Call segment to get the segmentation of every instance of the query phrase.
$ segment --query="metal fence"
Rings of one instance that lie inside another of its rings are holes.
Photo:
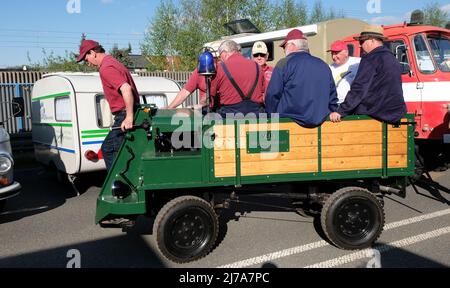
[[[4,124],[4,125],[9,134],[16,134],[22,132],[31,132],[31,94],[32,88],[35,82],[42,78],[45,72],[23,71],[5,71],[0,73],[0,119],[6,119],[12,116],[12,105],[8,104],[12,101],[14,97],[24,97],[24,108],[25,116],[23,117],[13,118]],[[177,82],[182,88],[188,80],[192,72],[160,72],[136,72],[140,76],[146,76],[163,77],[171,79]],[[198,103],[198,92],[196,91],[186,100],[186,105],[193,105]]]

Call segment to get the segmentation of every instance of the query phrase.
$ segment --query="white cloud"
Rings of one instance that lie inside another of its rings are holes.
[[[439,8],[442,10],[442,11],[447,13],[450,14],[450,4],[446,4],[448,5],[445,5]]]
[[[404,20],[399,17],[395,16],[383,16],[379,17],[375,17],[368,20],[371,24],[380,25],[388,25],[398,23],[402,23],[403,21]]]

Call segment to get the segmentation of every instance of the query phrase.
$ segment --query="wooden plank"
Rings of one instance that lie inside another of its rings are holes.
[[[246,162],[241,164],[241,171],[242,176],[270,175],[277,174],[281,174],[317,172],[318,170],[318,164],[317,160],[311,159],[304,160],[295,160],[277,161],[255,162]]]
[[[325,146],[353,145],[368,144],[382,144],[382,131],[378,132],[360,132],[338,133],[322,133],[322,145]]]
[[[372,169],[382,169],[382,156],[366,156],[364,157],[351,157],[329,158],[322,159],[322,169],[324,172],[339,171],[359,170]],[[388,168],[407,168],[407,155],[394,155],[388,157]]]
[[[322,126],[322,134],[333,133],[359,132],[382,132],[382,123],[376,120],[358,120],[356,121],[344,121],[337,123],[328,122],[324,122]]]
[[[318,146],[318,136],[313,134],[309,134],[307,135],[291,135],[289,140],[291,149],[295,147],[303,147]],[[220,137],[215,139],[214,143],[215,143],[214,149],[218,151],[227,150],[234,150],[234,139],[230,138],[225,139]],[[240,137],[240,149],[246,149],[247,141],[246,137]]]
[[[214,169],[215,175],[216,178],[221,177],[235,177],[236,175],[236,167],[234,163],[222,163],[224,164],[215,163]]]
[[[393,155],[388,157],[388,169],[391,168],[407,168],[407,155]]]
[[[363,156],[381,156],[382,150],[382,144],[365,144],[361,145],[350,145],[330,146],[326,146],[322,147],[322,158],[329,158],[346,157],[350,156],[354,157]],[[389,146],[388,151],[388,155],[407,155],[407,149],[406,145],[393,144]]]
[[[318,159],[318,147],[294,147],[290,152],[272,153],[247,154],[246,149],[241,149],[241,162],[260,162],[267,161],[290,160],[313,159]],[[228,150],[224,150],[222,151],[218,151],[218,153],[215,153],[214,158],[215,163],[228,163],[233,162],[234,164],[235,155],[234,151]]]
[[[382,132],[350,132],[348,133],[328,133],[326,134],[322,133],[322,145],[325,146],[343,145],[376,144],[382,144]],[[390,131],[388,134],[388,143],[406,143],[407,139],[407,132],[399,131]]]
[[[352,157],[326,158],[322,159],[322,171],[324,172],[339,171],[343,171],[365,169],[381,169],[382,163],[382,159],[381,155],[379,156]]]
[[[246,132],[265,131],[289,130],[291,135],[311,135],[309,134],[317,135],[318,131],[318,128],[312,128],[314,129],[302,127],[293,121],[289,123],[275,123],[269,124],[265,123],[257,124],[246,124],[241,127],[240,134],[241,138],[246,136]]]

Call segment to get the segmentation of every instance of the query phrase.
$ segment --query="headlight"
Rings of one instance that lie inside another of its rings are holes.
[[[0,156],[0,175],[4,175],[8,173],[11,170],[12,166],[12,162],[9,158],[4,156]]]

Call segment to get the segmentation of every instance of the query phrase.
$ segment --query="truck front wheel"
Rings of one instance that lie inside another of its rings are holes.
[[[365,189],[357,187],[347,187],[338,190],[329,197],[322,208],[321,217],[321,226],[330,241],[339,248],[351,250],[356,249],[361,249],[369,247],[376,241],[381,234],[384,224],[384,210],[379,200],[371,193]]]
[[[219,226],[217,214],[209,203],[199,197],[191,196],[181,196],[170,201],[159,211],[155,220],[154,229],[154,234],[156,237],[158,247],[162,254],[170,260],[180,264],[197,260],[207,255],[211,250],[217,239]]]

